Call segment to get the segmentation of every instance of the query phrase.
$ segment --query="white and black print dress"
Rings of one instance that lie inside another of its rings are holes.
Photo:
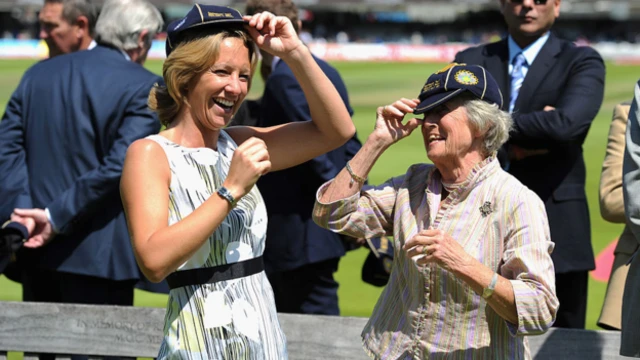
[[[279,325],[272,290],[264,271],[255,274],[225,281],[173,288],[170,292],[164,326],[164,337],[157,359],[249,359],[254,360],[275,359],[279,360],[287,358],[285,337]],[[218,152],[208,148],[186,148],[174,143],[159,135],[148,137],[161,145],[167,155],[171,172],[169,208],[169,225],[176,223],[187,216],[220,188],[227,175],[233,153],[237,146],[223,129],[218,140]],[[240,262],[260,257],[264,250],[267,222],[266,209],[258,189],[254,187],[251,192],[242,198],[204,245],[176,271],[213,267]]]

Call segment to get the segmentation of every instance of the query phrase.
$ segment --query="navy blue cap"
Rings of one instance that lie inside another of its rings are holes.
[[[29,236],[28,229],[20,223],[7,221],[0,229],[0,274],[2,274],[12,260],[14,253],[20,249]]]
[[[478,65],[472,65],[453,63],[429,76],[419,95],[420,104],[414,109],[414,114],[422,114],[450,100],[466,91],[470,92],[479,99],[492,104],[497,104],[501,109],[503,106],[503,96],[497,83],[490,73],[482,67]]]
[[[172,21],[167,28],[166,53],[167,57],[175,47],[180,43],[180,36],[187,30],[196,28],[217,27],[235,24],[241,25],[245,23],[240,12],[230,7],[211,5],[195,4],[184,18]]]

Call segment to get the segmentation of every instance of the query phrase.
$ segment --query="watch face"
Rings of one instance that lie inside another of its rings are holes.
[[[483,292],[482,297],[486,299],[487,298],[493,294],[493,289],[485,288]]]

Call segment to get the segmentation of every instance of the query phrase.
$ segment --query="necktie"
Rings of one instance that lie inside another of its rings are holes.
[[[524,80],[524,74],[523,69],[526,64],[526,60],[523,54],[519,53],[513,60],[513,67],[511,75],[511,91],[509,112],[512,112],[520,89]]]

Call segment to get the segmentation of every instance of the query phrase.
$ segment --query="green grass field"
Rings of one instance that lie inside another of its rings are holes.
[[[349,91],[351,103],[355,111],[354,119],[360,139],[364,142],[375,124],[375,107],[387,104],[401,97],[416,97],[428,75],[440,68],[444,64],[398,63],[334,63],[342,75]],[[640,76],[640,67],[608,63],[605,98],[601,110],[593,124],[584,146],[585,157],[587,164],[587,192],[591,214],[593,247],[596,254],[620,234],[623,225],[607,223],[600,218],[597,198],[599,178],[613,106],[632,97],[634,84]],[[341,262],[337,278],[340,283],[339,297],[342,314],[348,316],[369,316],[382,289],[362,283],[360,276],[361,267],[367,252],[362,249],[349,253]],[[379,183],[391,176],[404,173],[409,165],[420,162],[428,162],[420,134],[417,130],[413,135],[391,148],[380,158],[370,175],[371,183]],[[0,107],[2,111],[23,73],[34,62],[25,60],[2,60],[0,70]],[[590,279],[589,288],[587,328],[595,329],[607,284]],[[0,276],[0,300],[21,300],[21,286]],[[137,291],[135,301],[137,306],[165,307],[166,296]],[[257,77],[249,97],[257,97],[262,91],[262,84]],[[149,61],[147,66],[152,72],[161,73],[162,61]]]

